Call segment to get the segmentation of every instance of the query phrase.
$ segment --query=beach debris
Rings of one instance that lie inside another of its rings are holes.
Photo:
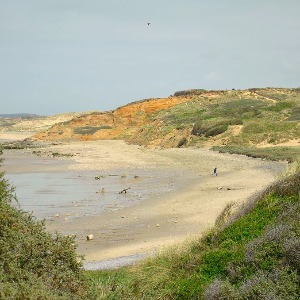
[[[94,235],[92,234],[90,234],[86,236],[87,241],[89,241],[94,239]]]
[[[122,175],[121,173],[121,178],[126,178],[127,176],[127,174],[123,173]]]
[[[101,193],[102,194],[106,193],[106,189],[105,188],[101,188],[101,190],[95,192],[97,193]]]
[[[219,187],[216,189],[220,190],[224,189],[228,190],[232,190],[233,189],[229,187],[223,188],[225,187]]]
[[[130,187],[125,189],[124,189],[119,192],[119,194],[126,193],[128,192],[126,191],[130,189]]]
[[[160,227],[160,224],[156,224],[156,227]]]
[[[98,175],[100,176],[95,176],[95,180],[100,180],[101,178],[105,178],[105,176],[103,175]]]
[[[57,213],[56,212],[55,217],[60,217],[60,215],[61,214]]]
[[[137,179],[140,177],[137,175],[135,175],[134,178]]]
[[[122,215],[121,218],[126,218],[126,216],[124,215]]]

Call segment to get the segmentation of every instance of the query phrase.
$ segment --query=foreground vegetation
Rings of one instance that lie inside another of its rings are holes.
[[[13,203],[17,204],[15,199],[13,190],[4,178],[3,173],[0,173],[0,280],[0,299],[18,299],[22,300],[31,299],[85,299],[90,297],[88,282],[81,266],[81,260],[76,255],[73,237],[64,237],[60,235],[52,236],[46,232],[42,222],[38,222],[29,214],[23,211],[16,209]]]
[[[233,212],[234,204],[228,205],[216,221],[216,227],[209,232],[202,238],[181,246],[172,248],[136,266],[118,270],[95,272],[90,273],[97,291],[97,299],[204,299],[208,300],[227,299],[300,299],[300,204],[299,200],[300,184],[300,174],[298,170],[296,173],[278,182],[260,194],[256,195],[237,211]]]

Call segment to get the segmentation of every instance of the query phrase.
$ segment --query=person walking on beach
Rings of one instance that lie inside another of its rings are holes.
[[[217,176],[217,168],[215,167],[213,171],[213,175],[212,173],[213,176]]]

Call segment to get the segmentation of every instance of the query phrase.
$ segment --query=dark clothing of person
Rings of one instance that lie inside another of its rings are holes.
[[[213,175],[217,176],[217,168],[214,168],[213,173]]]

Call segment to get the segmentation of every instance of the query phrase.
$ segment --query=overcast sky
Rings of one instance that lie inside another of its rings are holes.
[[[300,0],[294,0],[134,0],[0,0],[0,113],[31,113],[50,115],[67,112],[79,112],[93,110],[110,110],[134,101],[154,97],[167,97],[179,90],[195,88],[212,89],[242,89],[254,87],[300,87]]]

